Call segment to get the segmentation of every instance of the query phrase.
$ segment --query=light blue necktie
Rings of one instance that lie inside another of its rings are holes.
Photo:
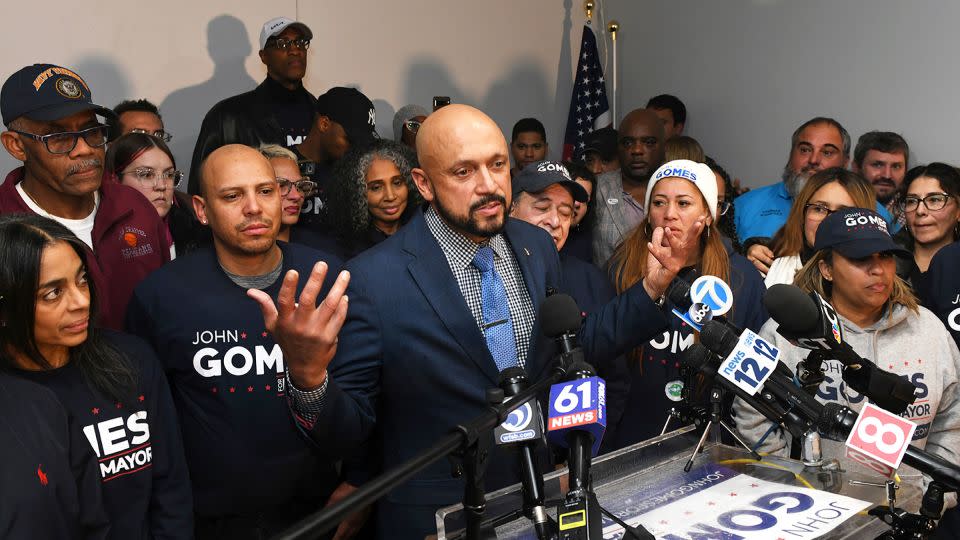
[[[500,371],[518,365],[516,345],[505,286],[494,267],[494,254],[492,248],[484,246],[477,251],[472,263],[481,272],[481,286],[483,329],[488,348],[497,366]]]

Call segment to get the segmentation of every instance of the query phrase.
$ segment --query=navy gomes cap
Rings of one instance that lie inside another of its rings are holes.
[[[875,253],[890,252],[905,258],[913,258],[911,253],[895,243],[889,233],[887,224],[883,217],[871,210],[860,208],[844,208],[831,214],[821,222],[817,231],[814,246],[815,251],[830,248],[847,258],[856,259],[867,257]]]
[[[35,64],[21,69],[9,77],[4,83],[0,92],[0,112],[4,124],[9,126],[11,122],[22,116],[41,122],[51,122],[84,111],[91,110],[97,114],[109,119],[114,117],[114,113],[108,108],[93,104],[91,90],[82,78],[70,69],[50,64]]]
[[[567,170],[561,163],[550,161],[541,161],[527,165],[512,181],[512,191],[515,196],[521,192],[534,193],[540,193],[551,185],[558,184],[567,189],[575,201],[588,203],[589,197],[585,189],[572,178]]]

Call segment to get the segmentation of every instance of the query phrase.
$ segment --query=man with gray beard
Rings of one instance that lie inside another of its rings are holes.
[[[765,275],[774,257],[767,245],[775,233],[785,222],[794,199],[809,178],[818,171],[833,167],[846,167],[850,154],[851,140],[849,134],[840,123],[831,118],[817,117],[802,124],[793,133],[788,161],[783,171],[781,182],[750,191],[735,199],[736,230],[749,260]]]
[[[122,328],[124,314],[134,288],[143,278],[169,260],[171,240],[156,211],[144,196],[134,189],[114,182],[102,182],[104,157],[109,127],[98,121],[97,115],[110,120],[114,115],[109,109],[93,104],[90,89],[82,78],[70,69],[49,64],[35,64],[23,68],[9,77],[0,89],[0,113],[8,131],[0,132],[0,140],[9,154],[24,164],[9,173],[0,189],[0,213],[35,213],[55,220],[67,227],[90,248],[87,271],[101,293],[101,326],[118,329]]]

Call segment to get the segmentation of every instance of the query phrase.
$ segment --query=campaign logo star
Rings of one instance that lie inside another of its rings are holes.
[[[271,385],[267,384],[266,386],[265,384],[265,390],[269,391],[270,389],[271,391]]]
[[[904,361],[904,365],[907,366],[909,365],[909,361]]]
[[[145,401],[145,397],[144,395],[140,395],[138,398],[139,401],[141,402]]]
[[[100,413],[100,409],[95,407],[91,410],[92,414],[97,415]]]
[[[116,406],[117,409],[121,409],[122,407],[122,403],[117,401]]]
[[[230,393],[235,393],[235,387],[230,387],[229,390]]]
[[[253,392],[253,386],[248,386],[247,391],[249,392]]]
[[[212,393],[217,393],[218,391],[219,390],[215,387],[212,387],[211,390]]]
[[[261,335],[263,337],[267,337],[268,333],[267,331],[263,331]]]
[[[734,497],[738,496],[737,495],[737,493],[733,492],[732,491],[729,495],[729,496]]]
[[[245,332],[242,332],[240,335],[241,339],[246,339],[247,335]]]
[[[752,484],[751,482],[750,487],[756,488],[759,487],[759,484],[753,483]]]

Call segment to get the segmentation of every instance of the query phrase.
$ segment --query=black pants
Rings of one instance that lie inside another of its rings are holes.
[[[239,540],[268,540],[322,507],[319,501],[314,502],[296,501],[283,506],[252,514],[216,516],[203,516],[197,515],[195,519],[195,536],[197,540],[218,540],[222,539]],[[332,538],[335,531],[314,537],[320,539],[327,539]]]

